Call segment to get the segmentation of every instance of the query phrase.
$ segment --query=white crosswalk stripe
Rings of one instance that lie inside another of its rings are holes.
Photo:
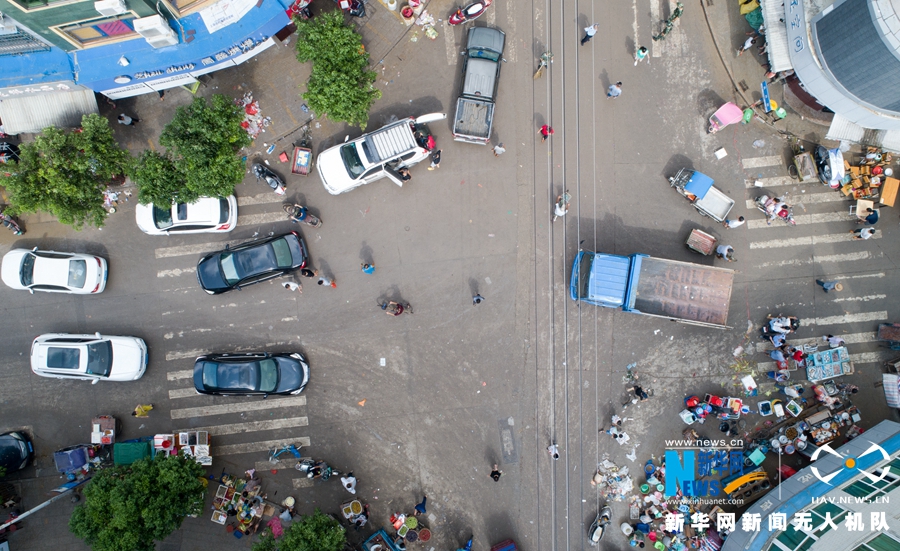
[[[793,179],[789,176],[780,176],[776,177],[768,177],[745,181],[745,188],[768,188],[786,186],[798,184],[800,183],[798,181]]]
[[[242,207],[261,204],[283,203],[284,198],[274,193],[264,193],[253,196],[238,197],[237,201],[239,208]]]
[[[177,409],[171,410],[171,419],[182,419],[225,414],[230,413],[236,413],[274,409],[284,407],[298,407],[306,405],[306,396],[297,396],[288,398],[253,401],[242,400],[231,404],[226,404],[196,407]]]
[[[856,219],[846,212],[831,213],[807,214],[793,215],[797,226],[819,223],[840,222],[852,222]],[[760,229],[782,227],[786,226],[785,222],[775,221],[769,226],[764,218],[751,220],[747,222],[748,229]]]
[[[252,226],[266,224],[271,224],[283,222],[290,226],[290,222],[284,212],[269,213],[246,215],[239,215],[237,222],[238,226]],[[282,231],[288,231],[286,229]]]
[[[742,166],[744,169],[765,167],[768,166],[773,166],[784,165],[784,159],[780,156],[765,156],[759,157],[742,158]]]
[[[786,199],[797,208],[801,205],[806,206],[814,204],[818,204],[838,202],[843,202],[847,200],[840,195],[835,193],[809,193],[811,194],[792,195]],[[745,202],[746,208],[751,211],[758,208],[754,199],[747,199]],[[762,211],[759,216],[763,216]],[[848,214],[849,217],[849,209]]]
[[[293,417],[295,418],[278,419],[231,424],[227,424],[204,427],[191,428],[190,431],[205,431],[214,436],[233,434],[241,434],[251,432],[267,430],[275,430],[284,428],[303,427],[308,426],[308,417]]]
[[[775,240],[754,242],[750,242],[750,249],[783,248],[829,243],[846,242],[854,241],[848,233],[840,233],[836,234],[832,234],[808,236]],[[877,230],[870,239],[879,239],[883,236],[881,230]]]
[[[278,448],[290,444],[298,444],[308,447],[310,444],[310,439],[306,437],[295,437],[297,438],[251,442],[242,444],[237,444],[216,446],[214,439],[211,454],[213,457],[225,455],[233,455],[260,452],[268,452],[275,448]]]

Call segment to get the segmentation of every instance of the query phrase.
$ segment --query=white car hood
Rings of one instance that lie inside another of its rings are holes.
[[[340,148],[347,144],[341,144],[325,151],[320,154],[316,162],[322,183],[328,192],[335,195],[348,191],[358,186],[363,180],[352,180],[347,171],[343,160],[341,156]],[[361,152],[361,161],[365,164],[368,162],[364,155]]]
[[[16,289],[26,289],[21,285],[20,272],[23,257],[30,252],[26,249],[15,249],[8,252],[2,259],[2,266],[0,266],[0,278],[8,287]]]
[[[106,379],[112,381],[129,381],[133,380],[144,372],[146,367],[143,361],[143,351],[136,341],[130,338],[120,339],[111,339],[113,350],[113,361],[109,377]]]

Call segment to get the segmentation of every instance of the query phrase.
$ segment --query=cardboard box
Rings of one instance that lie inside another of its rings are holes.
[[[852,177],[858,177],[860,174],[860,167],[852,166],[854,167],[849,167],[849,170]]]
[[[846,185],[842,186],[841,190],[845,196],[849,196],[853,189],[853,186],[850,184],[844,184]]]
[[[900,180],[891,177],[887,177],[883,185],[880,203],[889,206],[893,207],[900,189]]]

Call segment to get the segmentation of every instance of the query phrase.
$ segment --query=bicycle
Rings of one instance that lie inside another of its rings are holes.
[[[541,54],[540,58],[540,62],[537,70],[534,74],[533,80],[536,80],[542,77],[544,69],[548,67],[548,65],[552,63],[553,59],[553,54],[548,51]]]
[[[410,314],[414,314],[411,304],[408,303],[404,305],[394,301],[389,301],[381,304],[380,307],[386,314],[394,316],[398,316],[405,312]]]
[[[295,458],[299,459],[302,457],[299,450],[302,446],[299,448],[293,445],[292,443],[281,448],[276,448],[270,451],[269,460],[272,464],[277,464],[279,460],[278,457],[285,453],[291,453]]]
[[[665,37],[673,30],[675,22],[683,13],[684,6],[682,2],[676,2],[676,8],[670,16],[664,22],[664,28],[660,33],[652,37],[653,41],[665,40]]]

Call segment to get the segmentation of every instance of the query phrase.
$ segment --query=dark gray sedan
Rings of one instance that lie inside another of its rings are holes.
[[[294,395],[301,393],[309,382],[309,366],[305,358],[298,352],[277,354],[265,353],[214,354],[199,357],[195,362],[193,378],[196,391],[201,394],[246,396],[259,395],[266,396],[271,394]]]
[[[308,259],[306,245],[299,233],[295,231],[290,233],[243,243],[233,247],[227,246],[224,250],[208,254],[199,261],[197,269],[198,280],[202,288],[209,294],[218,294],[282,276],[306,266]]]

